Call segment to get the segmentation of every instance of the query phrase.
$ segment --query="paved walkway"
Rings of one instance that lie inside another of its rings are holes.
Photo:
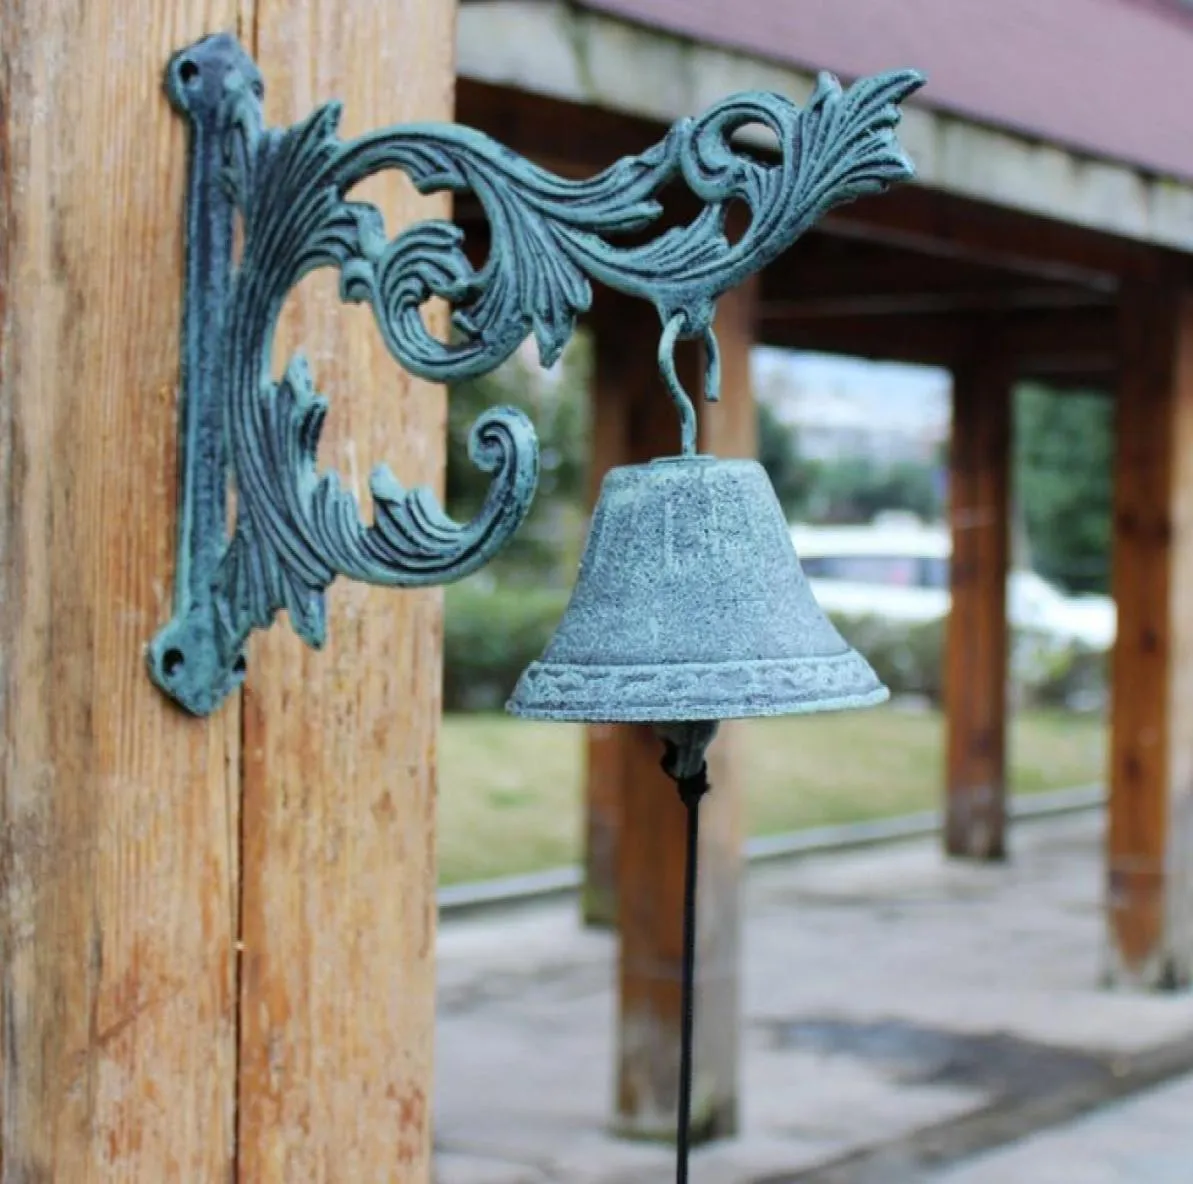
[[[1033,1169],[988,1158],[933,1176],[917,1139],[1010,1106],[1113,1084],[1131,1058],[1193,1038],[1193,997],[1117,994],[1101,989],[1100,815],[1087,815],[1022,827],[1013,835],[1014,857],[1005,868],[948,864],[929,840],[772,866],[752,873],[746,895],[741,1136],[699,1151],[693,1184],[755,1184],[790,1179],[856,1184],[939,1181],[951,1184],[1034,1183]],[[437,1184],[666,1184],[673,1176],[668,1149],[618,1140],[607,1131],[612,1097],[614,944],[610,936],[580,930],[571,902],[446,924],[440,937],[440,1011],[436,1103]],[[1088,1176],[1088,1184],[1109,1180],[1193,1184],[1193,1158],[1184,1175]],[[1147,1172],[1187,1150],[1154,1143]],[[1005,1155],[1049,1156],[1047,1141],[1006,1149]],[[875,1146],[890,1150],[878,1163],[848,1158]],[[1037,1179],[1087,1184],[1075,1169]],[[1122,1105],[1087,1122],[1113,1122]],[[1156,1135],[1177,1121],[1159,1117]],[[1080,1125],[1055,1131],[1062,1142]],[[1098,1171],[1112,1161],[1094,1155]]]
[[[1003,1149],[973,1159],[953,1169],[928,1177],[932,1184],[1190,1184],[1193,1180],[1193,1075],[1054,1129],[1032,1136]]]

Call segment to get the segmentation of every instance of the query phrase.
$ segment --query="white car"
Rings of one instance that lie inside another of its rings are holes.
[[[925,623],[945,616],[950,609],[949,566],[952,539],[947,527],[890,517],[867,526],[822,527],[796,526],[791,529],[792,540],[816,599],[827,612],[851,616],[872,616],[910,623]],[[1078,644],[1088,650],[1103,651],[1112,646],[1116,631],[1116,606],[1110,597],[1094,595],[1068,596],[1034,571],[1019,568],[1008,573],[1007,616],[1012,628],[1036,635],[1056,647]]]

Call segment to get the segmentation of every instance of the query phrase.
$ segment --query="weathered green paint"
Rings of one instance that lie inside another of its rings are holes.
[[[815,601],[790,540],[787,523],[767,475],[758,462],[683,455],[612,469],[604,478],[570,605],[541,659],[525,670],[510,700],[509,711],[524,717],[597,723],[650,722],[677,751],[674,774],[683,779],[699,771],[719,720],[864,707],[885,700],[888,693],[866,661],[845,642]]]
[[[694,451],[695,412],[668,370],[671,348],[679,339],[702,338],[716,358],[712,325],[717,297],[772,260],[831,207],[911,175],[894,135],[899,102],[922,83],[918,74],[902,71],[862,80],[845,92],[827,75],[803,110],[778,95],[748,92],[720,101],[699,118],[679,120],[662,142],[584,182],[559,179],[470,128],[436,124],[399,125],[346,141],[337,136],[339,106],[330,103],[290,129],[264,127],[260,72],[234,38],[222,34],[197,43],[172,59],[166,89],[192,128],[181,402],[182,487],[174,617],[148,647],[150,671],[158,685],[191,713],[208,714],[243,680],[246,638],[285,608],[297,633],[312,647],[325,643],[324,591],[336,576],[407,588],[459,579],[486,564],[523,521],[537,484],[538,452],[532,425],[515,409],[490,409],[473,428],[472,456],[494,478],[484,506],[474,521],[455,523],[427,489],[408,490],[384,467],[373,473],[374,524],[368,527],[335,473],[317,474],[316,451],[326,407],[301,356],[292,359],[281,382],[272,381],[270,366],[275,325],[286,295],[313,268],[336,267],[344,300],[369,303],[391,355],[410,372],[435,381],[458,381],[494,370],[532,333],[544,365],[556,360],[590,302],[592,280],[653,303],[663,332],[661,364],[682,417],[684,453]],[[422,192],[473,191],[485,207],[492,232],[490,256],[479,270],[467,261],[459,228],[442,220],[424,221],[387,240],[378,210],[344,196],[360,181],[386,168],[402,170]],[[663,213],[655,194],[679,178],[706,206],[696,220],[637,245],[616,245],[617,236],[648,229]],[[770,127],[782,150],[774,165],[736,151],[730,137],[753,122]],[[434,296],[452,304],[458,340],[445,344],[427,333],[419,307]],[[727,206],[736,199],[750,207],[751,225],[735,243],[724,234]],[[228,464],[236,482],[237,518],[230,540],[223,525]],[[231,265],[231,226],[237,209],[245,224],[240,267]],[[716,366],[710,366],[706,396],[716,398]]]

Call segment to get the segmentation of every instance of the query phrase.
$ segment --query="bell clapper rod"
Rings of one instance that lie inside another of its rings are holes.
[[[687,1184],[689,1176],[694,1039],[696,928],[700,801],[710,788],[704,755],[718,727],[717,722],[700,722],[657,728],[666,747],[662,768],[675,782],[686,811],[687,838],[686,842],[681,981],[681,1028],[679,1084],[677,1104],[677,1133],[676,1184]]]
[[[700,799],[709,788],[706,767],[698,776],[679,782],[679,791],[687,812],[687,838],[685,868],[682,975],[681,1052],[677,1129],[677,1184],[687,1184],[688,1179],[693,1056],[697,877],[698,868],[699,812]]]

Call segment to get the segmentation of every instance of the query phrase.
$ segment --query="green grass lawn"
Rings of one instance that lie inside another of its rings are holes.
[[[583,734],[580,726],[522,721],[499,715],[454,715],[445,718],[440,761],[440,873],[443,884],[527,872],[575,862],[580,852]],[[748,827],[752,835],[895,815],[932,808],[939,802],[943,763],[943,720],[935,713],[909,713],[890,706],[865,712],[748,721],[745,725]],[[1040,712],[1017,715],[1012,722],[1010,740],[1012,789],[1026,793],[1098,782],[1104,773],[1105,731],[1101,718]]]

